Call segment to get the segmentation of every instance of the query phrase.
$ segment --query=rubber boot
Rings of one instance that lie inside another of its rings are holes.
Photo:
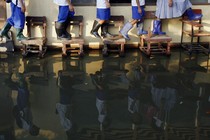
[[[69,27],[70,18],[68,18],[65,22],[64,28],[65,28],[64,33],[67,37],[68,38],[72,39],[71,38],[71,34],[67,31],[68,25]]]
[[[153,29],[152,33],[158,35],[163,35],[167,33],[161,31],[161,20],[154,20],[153,23]]]
[[[190,21],[191,20],[197,20],[201,19],[203,15],[201,14],[195,14],[191,8],[190,8],[186,10],[186,13]]]
[[[99,22],[95,20],[91,31],[90,33],[96,37],[97,38],[101,38],[99,34],[98,33],[99,28],[102,26]]]
[[[55,22],[55,28],[57,36],[57,39],[60,40],[70,40],[70,39],[66,34],[66,28],[65,30],[66,26],[66,23],[65,22],[61,23],[59,22]]]
[[[119,31],[122,36],[127,40],[131,40],[130,39],[128,35],[129,30],[130,31],[133,26],[130,22],[127,22],[120,31]]]
[[[142,22],[137,22],[136,27],[137,25],[137,35],[139,35],[139,36],[144,34],[148,34],[148,32],[144,30],[143,31],[143,27],[144,23]]]
[[[27,40],[27,36],[26,38],[23,34],[23,29],[17,28],[16,27],[16,31],[17,35],[16,38],[18,41]]]
[[[0,37],[7,37],[5,38],[10,39],[9,34],[8,36],[8,32],[12,26],[7,22],[6,22],[0,33]]]
[[[114,36],[108,32],[108,25],[109,24],[105,23],[103,25],[102,23],[101,30],[101,35],[103,38],[108,37],[109,38]]]
[[[61,124],[64,128],[65,130],[69,130],[71,128],[73,123],[72,122],[70,119],[69,115],[67,115],[69,111],[69,105],[64,105],[60,103],[57,103],[56,106],[56,112],[59,116]]]

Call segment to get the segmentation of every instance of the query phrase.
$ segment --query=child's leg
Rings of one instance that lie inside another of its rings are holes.
[[[16,37],[18,41],[24,40],[28,39],[23,35],[23,31],[25,24],[25,13],[22,12],[20,7],[18,7],[11,2],[12,14],[12,15],[8,20],[9,23],[16,28],[16,35],[17,33]]]
[[[110,8],[104,9],[97,8],[97,18],[100,20],[98,21],[95,20],[92,28],[91,33],[93,35],[97,38],[100,38],[100,35],[98,34],[98,30],[106,20],[109,20],[111,13],[110,12]]]
[[[58,39],[63,40],[68,40],[72,37],[71,36],[66,30],[68,26],[69,19],[72,14],[73,17],[74,13],[69,11],[69,7],[67,6],[59,6],[58,20],[57,21],[55,24],[55,28],[57,36]]]
[[[4,37],[4,35],[7,39],[11,39],[10,38],[8,34],[8,32],[10,29],[14,24],[13,19],[14,15],[14,11],[13,13],[14,9],[13,11],[15,5],[12,3],[11,3],[10,7],[11,5],[11,17],[7,19],[6,23],[5,24],[0,33],[0,37]]]

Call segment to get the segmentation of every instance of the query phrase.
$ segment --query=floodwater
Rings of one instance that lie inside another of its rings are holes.
[[[19,52],[12,54],[0,53],[0,140],[209,140],[210,136],[210,72],[208,66],[208,56],[201,54],[193,54],[190,56],[182,50],[177,49],[173,49],[170,57],[157,55],[150,58],[147,57],[138,50],[133,49],[126,52],[126,57],[119,57],[116,53],[104,58],[99,51],[92,51],[86,52],[84,58],[72,57],[63,59],[60,52],[54,51],[46,54],[43,59],[38,59],[36,54],[23,58]]]

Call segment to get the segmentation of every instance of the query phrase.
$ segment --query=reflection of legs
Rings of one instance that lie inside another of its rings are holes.
[[[70,130],[71,129],[73,124],[72,123],[70,118],[71,113],[69,113],[70,111],[70,105],[66,105],[59,103],[57,103],[56,106],[56,111],[59,115],[61,124],[65,130],[66,131]]]

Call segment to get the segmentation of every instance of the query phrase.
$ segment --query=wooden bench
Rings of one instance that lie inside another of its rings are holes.
[[[166,35],[153,35],[149,26],[148,32],[149,33],[145,35],[141,35],[140,38],[140,50],[148,56],[150,57],[153,54],[165,54],[169,56],[170,56],[170,43],[172,40],[172,38],[170,36]],[[157,18],[155,16],[155,11],[144,11],[146,12],[145,15],[145,19],[153,19]],[[166,48],[162,46],[162,43],[166,43],[167,44]],[[147,44],[147,46],[144,45]],[[156,45],[153,45],[154,44]]]
[[[46,52],[47,48],[45,45],[47,41],[46,32],[47,24],[47,20],[45,16],[27,16],[26,19],[27,32],[28,40],[23,40],[19,42],[25,46],[22,49],[22,54],[25,58],[29,52],[34,53],[38,53],[38,55],[41,59],[43,57]],[[42,31],[42,37],[33,37],[32,34],[32,28],[39,27]]]
[[[62,40],[62,45],[63,43],[62,50],[62,56],[65,57],[66,57],[68,52],[73,53],[77,53],[77,55],[81,57],[84,56],[83,45],[84,45],[83,32],[83,16],[79,15],[72,17],[69,23],[70,26],[78,26],[79,30],[78,36],[73,37],[69,40]],[[78,48],[76,45],[75,47],[71,46],[73,44],[78,44]],[[67,46],[69,45],[70,47]]]
[[[206,54],[209,55],[209,48],[207,48],[202,45],[201,46],[200,39],[202,37],[208,37],[210,36],[210,32],[203,31],[201,28],[203,27],[202,20],[203,19],[197,20],[193,20],[193,21],[188,19],[186,15],[183,15],[181,20],[180,18],[180,20],[182,23],[182,27],[181,42],[181,46],[188,51],[189,55],[190,54],[193,52],[201,52]],[[184,36],[185,34],[188,37],[190,37],[190,44],[184,43],[183,44]],[[193,12],[197,14],[202,14],[202,10],[200,9],[193,9]],[[190,27],[190,30],[188,30],[184,27],[188,27],[186,26]],[[194,38],[197,38],[197,41],[195,42],[194,43]]]
[[[111,52],[115,52],[119,53],[119,57],[120,55],[121,57],[125,55],[125,51],[124,48],[126,41],[122,36],[119,36],[119,30],[123,27],[124,23],[124,16],[122,16],[112,15],[109,20],[108,26],[111,27],[115,27],[119,29],[117,34],[114,34],[114,37],[110,38],[106,37],[107,38],[102,38],[102,39],[104,46],[102,50],[103,57],[104,56],[108,56],[108,53]],[[111,44],[113,48],[115,44],[115,47],[117,44],[117,49],[111,48]],[[119,44],[120,46],[120,47],[118,46]]]

